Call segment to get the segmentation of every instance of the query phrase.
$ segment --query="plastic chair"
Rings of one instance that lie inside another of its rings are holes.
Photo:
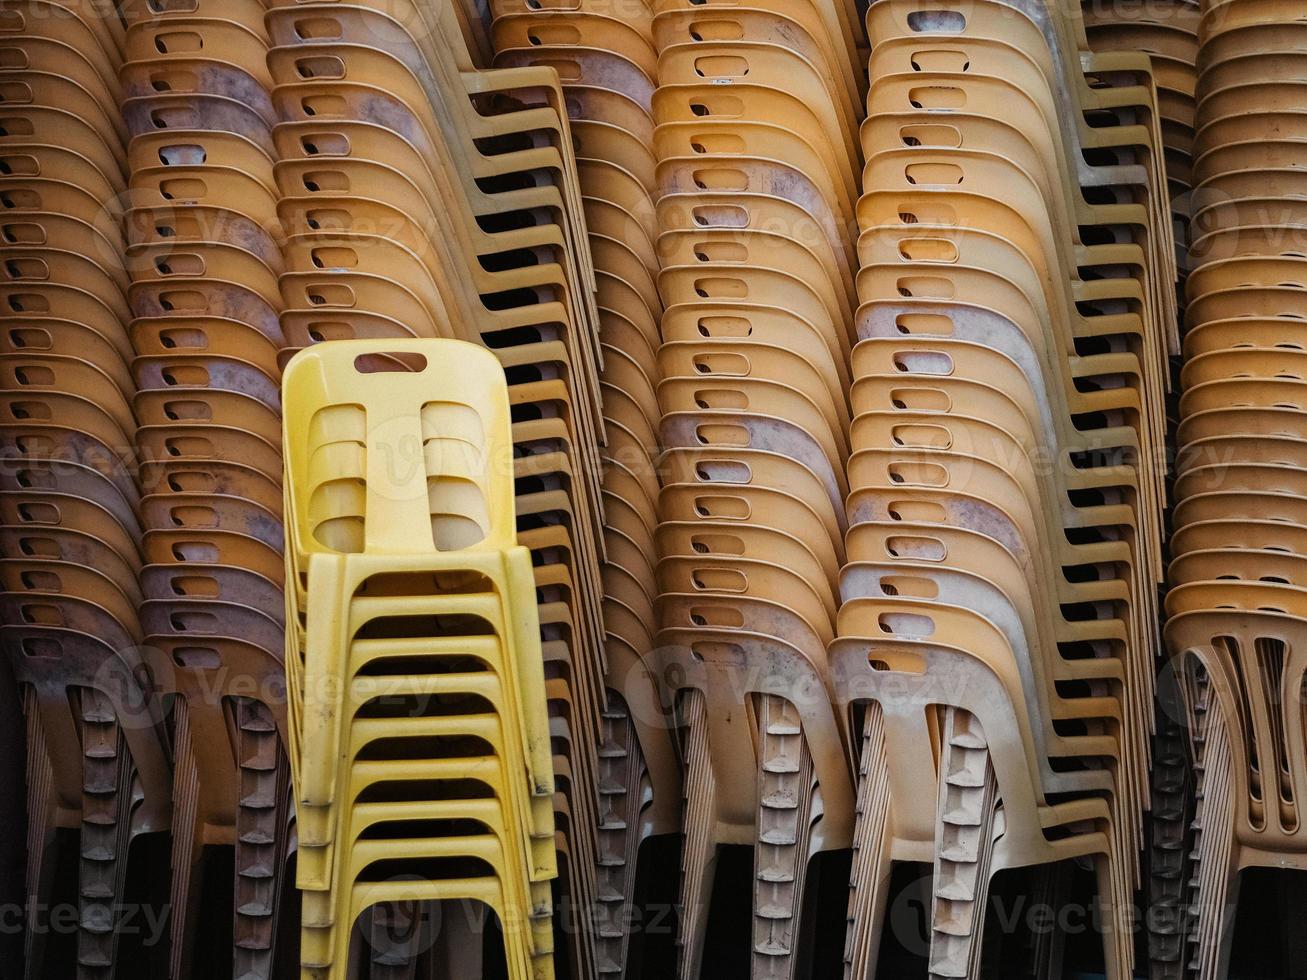
[[[511,443],[502,369],[493,355],[458,341],[345,342],[308,349],[290,362],[285,381],[288,515],[287,582],[303,582],[304,662],[296,629],[286,638],[293,720],[302,726],[295,765],[299,817],[301,886],[307,889],[304,965],[333,976],[347,958],[350,926],[374,902],[461,896],[485,901],[501,916],[513,968],[551,976],[548,941],[528,920],[548,915],[548,898],[538,889],[555,871],[549,801],[553,791],[545,723],[542,669],[527,550],[514,544],[513,501],[506,473]],[[443,739],[469,736],[494,748],[482,761],[459,768],[437,757],[424,764],[434,779],[471,776],[487,781],[494,795],[481,800],[447,800],[448,819],[473,819],[491,835],[357,842],[359,829],[400,818],[405,804],[361,803],[372,787],[412,775],[415,761],[384,763],[386,739],[404,739],[408,729]],[[436,695],[435,713],[403,725],[369,709],[378,680],[367,678],[367,663],[431,650],[453,655],[449,674],[414,674],[403,687],[411,696]],[[364,875],[375,861],[445,858],[453,876],[418,871],[420,882],[387,886]],[[403,639],[405,616],[450,617],[447,639]],[[478,639],[455,639],[460,617],[489,627]],[[467,700],[469,714],[440,715],[439,702]],[[458,873],[449,859],[489,863],[487,871]],[[333,744],[341,738],[353,763],[341,773]],[[456,665],[470,648],[484,670]],[[372,742],[383,753],[370,762],[358,754]],[[332,676],[349,685],[332,694]],[[468,874],[490,874],[479,883]],[[375,619],[377,638],[366,632]]]

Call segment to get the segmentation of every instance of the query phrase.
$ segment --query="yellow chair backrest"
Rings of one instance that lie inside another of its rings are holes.
[[[515,545],[514,492],[509,410],[503,368],[493,354],[478,345],[450,339],[334,341],[300,351],[289,363],[283,377],[284,447],[287,463],[288,526],[296,552],[395,554],[507,549]]]

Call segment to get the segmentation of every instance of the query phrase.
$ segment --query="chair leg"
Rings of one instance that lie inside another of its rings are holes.
[[[287,849],[289,764],[271,710],[260,702],[242,697],[235,702],[240,795],[236,813],[235,842],[234,976],[239,980],[271,980],[285,865],[283,857]]]
[[[301,946],[301,980],[331,980],[344,975],[347,964],[336,962],[338,944],[337,933],[340,929],[352,931],[352,923],[338,923],[335,919],[337,913],[335,895],[331,890],[319,891],[303,890],[302,895]]]
[[[27,816],[28,820],[26,886],[28,901],[38,908],[48,908],[51,903],[57,859],[55,850],[56,830],[53,822],[57,805],[52,761],[49,754],[40,711],[40,699],[29,686],[24,692],[23,702],[26,730],[27,752]],[[27,929],[24,951],[27,980],[38,980],[49,929]]]
[[[799,931],[804,879],[809,855],[813,785],[812,763],[797,710],[792,704],[779,696],[767,695],[760,698],[759,729],[762,760],[759,769],[758,840],[755,849],[752,976],[757,979],[792,980],[797,963],[794,953]]]
[[[1203,716],[1202,739],[1195,742],[1196,810],[1193,864],[1194,868],[1191,907],[1195,909],[1193,948],[1196,961],[1193,965],[1196,980],[1220,980],[1228,975],[1235,912],[1237,908],[1238,874],[1229,857],[1234,834],[1233,817],[1237,802],[1232,798],[1230,772],[1232,761],[1231,747],[1219,710],[1207,710],[1206,704],[1201,701],[1191,707],[1197,714]]]
[[[131,761],[112,701],[99,691],[87,688],[80,693],[79,716],[82,728],[83,764],[83,805],[80,846],[79,889],[78,980],[111,980],[114,972],[117,942],[116,914],[122,906],[122,892],[130,830],[130,813],[134,779]]]
[[[931,980],[978,979],[987,899],[995,817],[996,778],[983,730],[973,715],[960,709],[949,708],[946,716],[940,765],[929,972]]]
[[[1159,682],[1159,708],[1153,746],[1151,833],[1148,874],[1150,907],[1160,913],[1150,924],[1149,943],[1150,974],[1155,980],[1184,980],[1191,949],[1192,922],[1188,904],[1193,803],[1193,778],[1187,734],[1179,721],[1181,709],[1173,683]]]
[[[629,910],[633,902],[641,823],[640,815],[644,762],[637,736],[625,704],[616,692],[609,691],[609,706],[602,716],[602,736],[599,753],[598,791],[600,810],[599,814],[596,895],[596,971],[602,976],[623,976],[629,942]]]
[[[844,980],[874,980],[889,892],[891,865],[885,844],[888,822],[890,796],[883,716],[879,704],[873,701],[866,705],[859,765],[848,919],[846,934]]]
[[[715,783],[708,743],[706,710],[703,695],[697,691],[686,692],[682,707],[682,721],[686,729],[685,745],[684,822],[685,843],[683,852],[680,904],[678,975],[681,980],[698,980],[704,940],[703,932],[707,922],[707,904],[711,896],[713,875],[715,868],[715,844],[711,831],[714,821],[710,818],[715,808]]]
[[[190,712],[186,699],[178,697],[174,704],[175,721],[173,783],[173,799],[170,898],[173,910],[170,919],[170,936],[171,940],[169,976],[176,979],[190,974],[192,967],[190,951],[196,933],[203,883],[196,880],[201,871],[203,845],[197,813],[200,790],[199,768],[194,754]]]

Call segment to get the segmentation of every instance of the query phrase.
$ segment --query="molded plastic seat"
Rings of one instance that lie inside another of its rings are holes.
[[[548,892],[539,890],[553,874],[552,773],[546,747],[542,664],[528,551],[515,544],[507,389],[498,359],[476,346],[452,340],[341,342],[306,350],[290,361],[285,377],[288,526],[286,581],[306,584],[288,592],[287,656],[301,848],[300,883],[305,890],[304,966],[330,971],[344,968],[352,922],[375,901],[459,897],[487,901],[504,922],[508,962],[533,976],[552,976],[547,933]],[[443,804],[449,818],[473,819],[491,836],[360,840],[363,829],[401,814],[403,803],[364,803],[370,787],[413,776],[416,765],[436,779],[473,778],[491,791]],[[369,708],[380,689],[366,667],[377,658],[429,658],[433,650],[449,660],[451,673],[422,671],[405,676],[407,696],[469,701],[466,713],[430,713],[405,720]],[[460,875],[423,874],[399,890],[365,882],[373,861],[459,856],[487,863],[480,885]],[[490,746],[486,759],[457,766],[452,759],[360,754],[366,745],[395,743],[420,734]],[[424,639],[403,624],[434,616]],[[395,453],[411,445],[419,452],[397,470]],[[331,677],[344,679],[346,690],[331,694]],[[341,768],[338,741],[353,761]]]

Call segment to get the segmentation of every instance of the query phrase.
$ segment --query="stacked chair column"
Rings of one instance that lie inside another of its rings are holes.
[[[553,976],[550,880],[556,871],[551,801],[553,790],[539,633],[530,553],[515,540],[508,398],[500,362],[480,346],[442,340],[346,341],[304,351],[291,361],[285,377],[288,508],[291,520],[286,560],[290,621],[286,654],[297,661],[290,693],[298,739],[299,884],[304,891],[303,978],[346,977],[355,922],[379,905],[394,909],[426,902],[479,903],[496,914],[510,976],[545,980]],[[414,976],[397,951],[374,947],[373,974]],[[409,941],[426,949],[432,941],[419,933]]]
[[[591,846],[596,864],[595,905],[581,911],[583,925],[593,927],[593,970],[603,977],[625,971],[639,846],[649,835],[679,831],[680,776],[670,732],[650,678],[647,657],[653,647],[659,483],[655,467],[659,414],[656,392],[663,309],[657,290],[657,225],[652,200],[656,193],[652,101],[657,71],[652,32],[653,9],[643,0],[594,0],[554,7],[514,0],[492,3],[495,64],[504,67],[546,66],[559,72],[567,107],[596,278],[602,364],[599,376],[607,441],[602,451],[605,561],[602,571],[607,700],[599,731],[596,842]],[[577,976],[585,976],[583,957],[576,957]],[[585,828],[577,827],[577,838],[589,836]]]
[[[854,45],[861,32],[854,4],[839,0],[730,7],[671,0],[656,3],[652,31],[658,57],[653,109],[663,343],[658,358],[662,490],[659,497],[655,667],[678,727],[685,772],[679,975],[686,980],[700,975],[710,903],[743,903],[744,894],[713,894],[717,847],[744,844],[753,847],[750,956],[753,977],[797,977],[806,874],[814,854],[849,845],[854,800],[845,750],[829,698],[826,646],[833,639],[843,541],[850,413],[847,398],[855,300],[852,240],[862,96]]]
[[[291,350],[342,338],[452,338],[477,343],[496,353],[508,382],[512,412],[518,541],[532,552],[552,720],[550,745],[556,771],[560,910],[592,905],[598,760],[593,739],[604,706],[601,595],[602,520],[597,447],[602,439],[594,274],[587,242],[576,161],[556,72],[528,66],[480,71],[472,60],[483,48],[478,25],[456,14],[457,5],[277,3],[268,9],[278,161],[279,211],[288,236],[281,322]],[[374,961],[412,962],[408,952],[374,947]]]
[[[1198,36],[1201,11],[1198,0],[1174,0],[1138,5],[1082,0],[1088,40],[1095,52],[1146,52],[1153,66],[1177,257],[1180,312],[1183,316],[1185,279],[1188,270],[1193,206]],[[1189,954],[1185,946],[1191,915],[1188,899],[1194,813],[1192,759],[1172,672],[1163,669],[1159,678],[1152,753],[1151,806],[1148,822],[1147,888],[1150,968],[1155,978],[1179,977]],[[1172,450],[1177,422],[1179,357],[1173,357],[1167,412],[1168,453]]]
[[[1148,56],[1090,53],[1080,13],[1044,4],[993,0],[923,9],[899,0],[875,0],[868,11],[870,97],[860,140],[866,157],[859,211],[857,345],[853,348],[847,551],[832,672],[856,754],[860,785],[846,964],[853,977],[873,975],[893,861],[933,864],[929,976],[978,978],[989,879],[1001,870],[1086,858],[1096,864],[1107,976],[1130,977],[1133,955],[1129,910],[1138,879],[1156,648],[1156,590],[1161,571],[1160,459],[1164,443],[1166,356],[1173,344],[1175,262]],[[1047,976],[1049,945],[1039,944],[1030,969]]]
[[[1303,539],[1303,408],[1304,295],[1302,142],[1307,135],[1301,111],[1304,25],[1299,13],[1277,4],[1209,2],[1202,4],[1190,276],[1187,287],[1171,574],[1166,638],[1194,764],[1198,798],[1190,893],[1185,897],[1196,913],[1181,967],[1204,979],[1228,975],[1240,870],[1257,867],[1307,871],[1307,835],[1302,812],[1307,776],[1303,739],[1304,615]]]
[[[76,866],[77,931],[69,944],[48,941],[49,923],[31,923],[26,936],[27,977],[45,976],[47,961],[79,980],[110,980],[118,951],[117,911],[122,905],[133,843],[141,834],[167,830],[170,810],[168,751],[147,652],[142,649],[142,496],[133,447],[137,429],[124,233],[128,161],[119,76],[128,42],[122,21],[90,4],[8,0],[0,8],[0,291],[0,372],[4,373],[0,422],[0,519],[3,644],[21,689],[27,736],[27,892],[31,910],[47,909],[68,899],[55,890],[58,866]],[[60,830],[73,831],[77,855],[61,854],[55,840]]]
[[[282,653],[284,623],[279,379],[281,235],[273,177],[272,110],[262,3],[158,4],[124,3],[125,60],[120,70],[121,112],[130,135],[126,221],[138,450],[141,461],[143,547],[141,623],[156,684],[172,698],[173,768],[171,977],[191,975],[199,930],[201,898],[217,886],[202,875],[206,845],[230,845],[235,856],[233,976],[271,977],[291,821]]]

